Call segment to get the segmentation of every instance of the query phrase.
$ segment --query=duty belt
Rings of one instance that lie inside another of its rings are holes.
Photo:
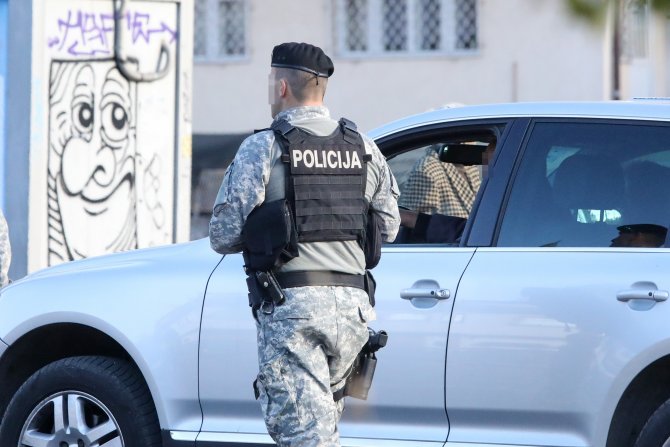
[[[275,273],[275,276],[282,289],[287,288],[310,286],[335,286],[352,287],[366,290],[365,281],[365,275],[350,274],[326,271],[295,271],[291,272]]]

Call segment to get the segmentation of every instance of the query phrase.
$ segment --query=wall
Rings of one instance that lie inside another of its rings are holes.
[[[152,82],[127,79],[114,61],[114,3],[110,0],[31,0],[10,5],[10,35],[19,37],[18,29],[33,30],[28,42],[11,41],[10,60],[20,65],[18,69],[10,68],[10,88],[17,91],[14,101],[29,112],[30,131],[18,130],[7,137],[10,141],[6,181],[9,202],[8,216],[14,256],[10,276],[16,278],[30,271],[68,261],[107,253],[188,240],[190,171],[190,90],[192,43],[192,1],[131,1],[120,20],[122,48],[129,58],[128,69],[143,75],[165,70],[165,76]],[[12,113],[7,122],[10,128],[22,118]],[[33,63],[28,67],[18,56],[20,50]],[[13,232],[23,222],[27,222],[28,232]],[[29,88],[20,79],[27,71]],[[160,54],[164,44],[167,54]]]
[[[361,129],[370,129],[393,119],[453,102],[469,104],[514,101],[561,100],[598,100],[607,98],[608,66],[606,68],[604,28],[595,28],[570,16],[563,0],[479,0],[479,51],[474,55],[354,60],[338,57],[334,47],[333,13],[335,4],[330,0],[251,0],[250,53],[249,60],[224,64],[197,64],[194,69],[194,133],[242,133],[267,125],[270,119],[266,88],[272,46],[284,41],[306,41],[320,46],[334,59],[335,73],[331,79],[326,101],[335,116],[345,115],[358,123]],[[306,17],[310,19],[310,26],[303,26]]]

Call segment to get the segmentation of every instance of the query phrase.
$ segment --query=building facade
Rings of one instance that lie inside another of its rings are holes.
[[[228,134],[248,131],[268,123],[266,80],[271,50],[275,44],[285,41],[305,41],[321,46],[334,60],[336,69],[326,99],[334,115],[346,114],[366,130],[398,117],[455,102],[465,104],[518,101],[611,99],[612,93],[612,17],[600,24],[590,24],[571,15],[564,0],[322,0],[195,0],[194,132],[198,134]],[[652,14],[646,1],[622,0],[621,97],[670,95],[670,75],[668,56],[670,37],[668,18]]]
[[[608,16],[601,23],[591,23],[571,13],[566,0],[267,0],[195,0],[193,129],[194,133],[194,161],[192,197],[192,238],[206,235],[210,210],[225,166],[229,163],[242,139],[254,129],[268,126],[270,119],[266,85],[272,46],[285,41],[305,41],[322,47],[333,59],[336,70],[327,87],[326,102],[335,117],[346,116],[366,131],[394,119],[452,103],[469,104],[525,101],[626,99],[636,96],[670,96],[670,25],[667,17],[652,14],[647,0],[621,0],[618,9],[612,2]]]

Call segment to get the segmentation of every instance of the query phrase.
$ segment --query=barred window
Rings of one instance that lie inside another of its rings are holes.
[[[408,47],[407,44],[408,37],[407,4],[407,0],[386,0],[382,2],[383,18],[383,45],[384,51],[406,51]]]
[[[245,0],[195,0],[194,48],[194,56],[196,61],[222,61],[240,59],[247,56],[247,6]]]
[[[443,54],[476,51],[478,47],[477,28],[477,0],[336,0],[337,10],[338,49],[340,54],[350,56],[390,55]]]
[[[624,0],[620,7],[621,18],[622,56],[623,60],[628,62],[633,59],[647,58],[649,50],[649,40],[650,0]]]
[[[345,0],[345,9],[350,12],[349,20],[346,21],[345,40],[346,38],[346,47],[354,51],[366,52],[368,48],[366,36],[367,30],[368,13],[367,4],[367,0]]]

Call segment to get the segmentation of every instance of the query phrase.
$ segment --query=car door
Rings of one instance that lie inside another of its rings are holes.
[[[660,345],[667,344],[670,303],[666,302],[670,288],[670,254],[664,246],[670,221],[670,125],[659,122],[573,119],[531,120],[522,150],[500,154],[510,160],[520,156],[510,190],[505,197],[501,222],[489,245],[478,248],[461,280],[452,314],[446,369],[446,402],[450,423],[449,445],[463,443],[550,446],[605,446],[610,424],[623,392],[638,372],[666,352]],[[630,237],[633,230],[648,234],[636,242]],[[623,404],[623,421],[636,414]]]
[[[377,280],[376,301],[377,320],[370,324],[374,329],[387,331],[389,335],[388,345],[377,353],[378,363],[373,384],[366,402],[347,397],[345,411],[339,429],[343,445],[442,446],[447,439],[449,428],[444,399],[444,381],[447,338],[453,302],[461,275],[472,258],[475,248],[461,247],[453,243],[397,243],[384,245],[380,265],[373,271]],[[203,309],[200,357],[200,397],[204,416],[202,432],[197,439],[205,445],[235,441],[240,444],[269,443],[259,405],[254,399],[251,384],[257,373],[256,340],[255,327],[247,303],[241,255],[226,255],[210,278]],[[504,139],[505,122],[479,122],[475,123],[449,123],[404,131],[400,134],[385,137],[380,146],[389,154],[391,167],[401,184],[401,191],[408,174],[431,145],[466,141],[475,151],[483,148],[483,136],[500,144]]]

